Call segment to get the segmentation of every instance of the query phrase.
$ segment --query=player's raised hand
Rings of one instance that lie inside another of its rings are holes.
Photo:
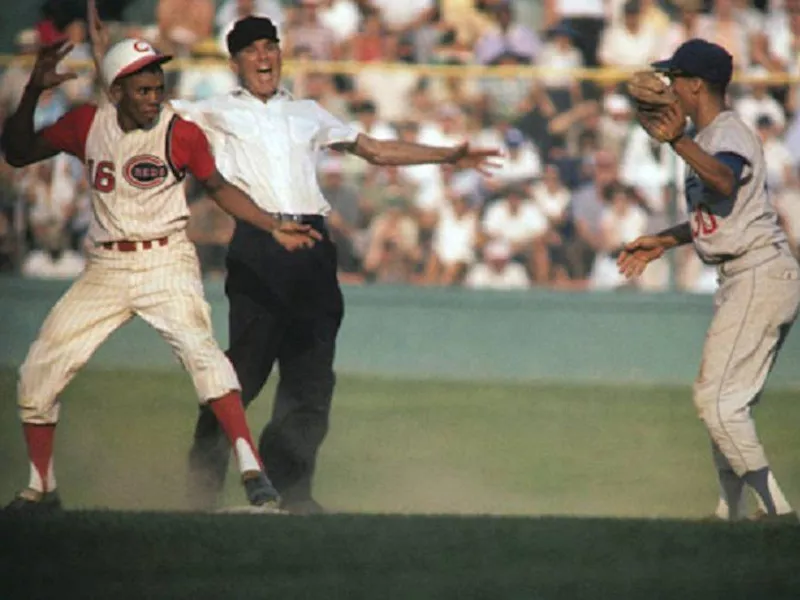
[[[665,253],[665,248],[661,239],[657,236],[641,236],[632,241],[627,243],[623,248],[617,259],[617,265],[620,273],[629,279],[637,277],[641,275],[649,263],[661,257]]]
[[[322,235],[310,226],[290,221],[284,221],[275,229],[271,232],[276,241],[287,250],[292,251],[299,249],[313,247],[316,242],[322,239]]]
[[[465,142],[455,148],[453,155],[449,162],[458,168],[462,169],[473,168],[485,175],[491,175],[491,169],[497,168],[501,165],[495,159],[501,156],[500,150],[492,148],[471,148],[468,142]]]
[[[88,27],[89,37],[91,41],[92,53],[96,60],[101,60],[108,50],[110,46],[110,36],[108,28],[100,19],[97,7],[96,0],[88,0],[87,7]]]
[[[73,72],[65,72],[59,73],[56,68],[62,59],[73,49],[73,45],[69,43],[66,40],[62,39],[50,44],[42,46],[38,51],[35,63],[30,78],[30,85],[40,90],[46,90],[57,86],[66,81],[76,78],[77,74]]]

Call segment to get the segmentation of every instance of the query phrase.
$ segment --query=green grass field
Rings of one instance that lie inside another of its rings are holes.
[[[331,430],[320,457],[316,496],[336,514],[310,518],[239,515],[201,515],[184,512],[185,460],[196,410],[192,388],[183,373],[82,372],[63,395],[63,410],[56,441],[56,468],[62,497],[70,512],[34,522],[0,515],[0,598],[726,598],[800,598],[800,580],[796,568],[800,544],[800,528],[698,523],[716,504],[716,488],[705,433],[693,410],[688,388],[538,386],[396,381],[342,377],[337,388]],[[756,413],[760,431],[787,496],[800,505],[800,461],[796,431],[800,410],[797,393],[768,391]],[[14,372],[5,369],[0,375],[0,496],[9,499],[27,480],[27,463],[14,403]],[[250,423],[259,428],[268,418],[272,388],[249,411]],[[242,505],[244,495],[232,477],[226,489],[225,505]]]

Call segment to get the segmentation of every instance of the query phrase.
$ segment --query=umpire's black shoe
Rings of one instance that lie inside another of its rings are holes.
[[[248,500],[251,506],[278,509],[280,498],[278,493],[271,482],[263,471],[246,471],[242,476],[243,483]]]
[[[62,508],[60,498],[57,491],[41,492],[30,488],[26,488],[17,494],[17,495],[9,504],[4,507],[4,512],[14,512],[36,514],[45,514],[59,512]]]
[[[282,500],[279,507],[290,514],[303,516],[323,514],[327,512],[317,501],[312,498],[305,498],[307,499]]]

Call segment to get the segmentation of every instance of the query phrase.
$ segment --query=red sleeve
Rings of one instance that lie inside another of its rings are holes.
[[[195,124],[177,117],[172,124],[170,131],[169,156],[173,166],[179,173],[188,170],[196,178],[201,181],[208,179],[216,170],[215,162],[207,138],[200,128]]]
[[[96,105],[86,104],[70,110],[53,124],[44,128],[39,132],[43,137],[53,148],[73,155],[84,161],[85,157],[85,148],[89,130],[97,110]]]

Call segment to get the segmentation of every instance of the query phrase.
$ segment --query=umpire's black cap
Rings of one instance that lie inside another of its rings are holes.
[[[226,37],[227,48],[231,56],[233,56],[256,40],[265,39],[270,41],[279,42],[278,33],[277,29],[273,22],[268,18],[262,17],[249,16],[237,21]]]
[[[733,70],[733,62],[732,57],[723,47],[703,39],[695,38],[687,41],[678,47],[671,58],[656,62],[651,65],[655,70],[675,75],[681,75],[700,78],[711,83],[726,85],[730,82]]]

